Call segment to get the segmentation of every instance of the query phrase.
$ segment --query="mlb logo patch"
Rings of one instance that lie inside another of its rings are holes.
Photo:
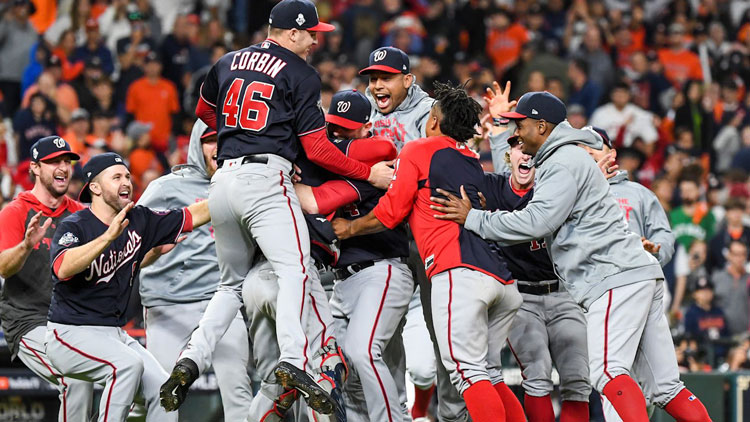
[[[694,395],[691,395],[688,399],[688,401],[693,401],[697,399],[698,398]]]

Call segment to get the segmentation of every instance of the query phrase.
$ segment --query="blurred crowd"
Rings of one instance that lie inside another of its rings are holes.
[[[676,352],[684,371],[750,368],[749,302],[750,196],[750,94],[750,2],[723,0],[317,0],[321,19],[335,23],[336,31],[322,35],[311,59],[323,81],[322,106],[326,109],[334,91],[351,88],[365,90],[368,81],[357,74],[374,48],[390,44],[408,53],[417,82],[428,91],[434,80],[459,82],[480,101],[491,81],[512,81],[514,98],[527,91],[546,90],[565,100],[572,126],[594,125],[605,129],[616,146],[619,167],[656,194],[671,222],[678,246],[674,258],[665,270],[671,294],[667,307],[676,340]],[[184,161],[200,85],[209,68],[222,54],[264,40],[271,1],[251,0],[0,0],[0,193],[0,205],[31,185],[28,174],[29,147],[39,138],[54,134],[62,135],[85,160],[102,151],[116,151],[129,160],[138,193],[174,165]],[[487,170],[492,170],[486,126],[473,142]],[[75,197],[80,186],[80,172],[70,190]]]

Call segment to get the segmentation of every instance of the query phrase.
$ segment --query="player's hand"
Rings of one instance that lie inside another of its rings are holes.
[[[52,222],[52,218],[48,218],[43,224],[40,224],[42,213],[42,211],[40,211],[32,217],[27,226],[24,239],[24,244],[27,249],[32,249],[42,240],[47,230],[50,226]]]
[[[447,199],[438,198],[436,197],[430,197],[431,201],[440,205],[430,205],[431,209],[444,213],[443,215],[435,214],[434,217],[443,220],[450,220],[462,225],[465,223],[468,214],[472,207],[470,200],[463,186],[460,187],[461,199],[452,194],[439,188],[437,190],[438,193],[447,197]]]
[[[486,209],[486,205],[487,201],[485,197],[482,192],[478,192],[479,199],[481,208],[484,210]]]
[[[393,178],[394,170],[391,166],[393,165],[394,161],[382,161],[372,166],[370,171],[370,175],[368,178],[368,182],[372,185],[380,189],[387,189],[389,185]]]
[[[302,177],[299,175],[303,172],[302,171],[296,164],[293,164],[294,172],[292,175],[291,179],[293,183],[298,183],[302,181]]]
[[[500,114],[508,112],[516,105],[517,101],[515,100],[510,101],[509,98],[511,90],[511,81],[507,82],[504,90],[501,90],[498,81],[493,81],[493,88],[488,87],[484,96],[485,101],[487,102],[490,115],[494,118],[500,118]]]
[[[126,218],[126,214],[134,207],[134,202],[131,202],[127,205],[115,216],[106,232],[104,233],[105,239],[109,242],[114,241],[124,230],[129,224],[129,220]]]
[[[351,227],[351,221],[343,218],[336,218],[331,222],[335,235],[341,240],[347,239],[352,237],[350,229]]]
[[[619,166],[616,162],[614,152],[610,152],[598,161],[597,164],[602,172],[606,179],[610,179],[616,175],[619,168]]]
[[[652,254],[658,254],[659,251],[661,247],[661,245],[650,241],[644,237],[641,238],[643,246],[645,250]]]

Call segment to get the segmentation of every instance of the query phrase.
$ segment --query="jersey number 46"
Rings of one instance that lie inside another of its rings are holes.
[[[263,131],[267,124],[269,111],[269,107],[266,101],[271,100],[275,86],[264,82],[254,81],[246,86],[243,96],[242,90],[245,80],[241,78],[235,78],[228,90],[222,108],[222,113],[225,119],[224,126],[227,127],[235,128],[239,125],[241,129],[257,132]]]

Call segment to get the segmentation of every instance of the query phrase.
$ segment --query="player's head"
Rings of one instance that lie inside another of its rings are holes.
[[[313,45],[317,44],[317,32],[330,32],[336,28],[332,25],[319,21],[316,6],[309,0],[283,0],[271,9],[269,20],[269,37],[305,60],[310,52]]]
[[[435,102],[430,112],[426,126],[426,136],[448,136],[459,142],[464,142],[474,137],[477,133],[476,127],[480,124],[479,115],[482,109],[478,102],[469,96],[463,87],[456,87],[435,81],[434,86],[434,94]]]
[[[511,169],[511,176],[517,185],[524,189],[530,188],[534,184],[535,168],[531,163],[532,156],[523,152],[521,144],[516,136],[510,136],[507,141],[511,147],[506,153],[505,160]]]
[[[216,130],[206,127],[206,128],[200,138],[203,156],[206,168],[206,171],[209,178],[213,176],[217,169],[218,139]]]
[[[369,75],[369,87],[371,95],[375,98],[376,104],[381,113],[388,114],[397,108],[406,98],[409,89],[414,81],[414,77],[410,72],[410,64],[408,55],[398,48],[392,47],[382,47],[370,53],[368,67],[361,70],[360,75]]]
[[[562,101],[553,95],[546,92],[530,92],[523,95],[519,100],[514,112],[501,113],[502,117],[514,120],[516,125],[514,136],[518,136],[523,152],[530,155],[535,155],[557,124],[565,120],[567,113],[566,107]]]
[[[35,187],[40,186],[49,193],[53,198],[58,198],[66,194],[72,174],[72,166],[71,161],[80,159],[79,155],[71,151],[70,145],[62,138],[58,136],[49,136],[40,139],[31,147],[30,152],[31,156],[30,171],[35,176]]]
[[[79,196],[79,201],[92,203],[92,207],[109,206],[116,214],[132,201],[132,193],[133,189],[130,172],[123,159],[117,153],[104,153],[92,157],[83,168],[85,183]]]
[[[361,93],[355,90],[342,90],[333,95],[326,118],[328,134],[330,138],[337,139],[358,139],[367,137],[373,124],[369,121],[371,110],[371,105],[368,99]]]
[[[616,155],[616,151],[613,147],[610,139],[608,135],[604,129],[597,127],[590,126],[582,127],[582,130],[586,130],[593,133],[598,137],[602,138],[603,144],[602,149],[598,149],[592,148],[587,145],[583,144],[578,145],[585,149],[594,160],[598,162],[608,154],[612,152]]]

